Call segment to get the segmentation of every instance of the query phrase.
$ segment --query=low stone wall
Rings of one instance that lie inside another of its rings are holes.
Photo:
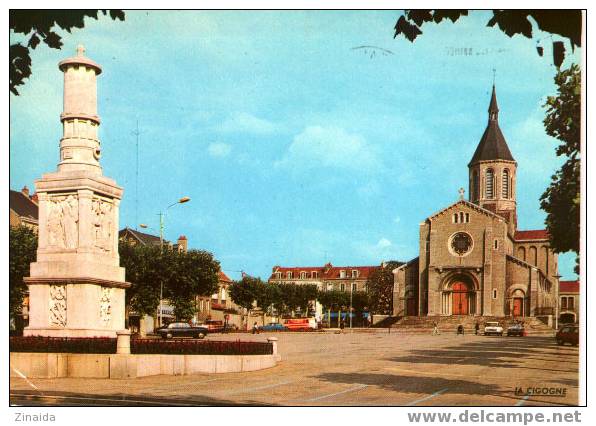
[[[201,373],[219,373],[253,371],[274,367],[279,360],[279,356],[275,353],[271,355],[166,355],[144,354],[83,354],[61,353],[34,353],[12,352],[10,356],[10,377],[45,378],[63,378],[67,377],[88,378],[110,378],[115,379],[132,378],[155,375],[187,375]]]

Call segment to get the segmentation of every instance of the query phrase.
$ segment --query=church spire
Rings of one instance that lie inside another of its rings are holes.
[[[497,121],[498,119],[498,114],[499,110],[496,97],[496,91],[495,84],[493,83],[491,100],[489,106],[488,113],[489,111],[489,121]]]

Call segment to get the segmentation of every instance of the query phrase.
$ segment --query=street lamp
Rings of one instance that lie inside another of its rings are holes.
[[[559,299],[560,283],[560,279],[563,276],[557,273],[558,274],[553,276],[557,281],[555,295],[556,293],[555,308],[555,329],[558,330],[558,326],[559,308]]]
[[[190,197],[184,196],[174,203],[173,203],[166,207],[165,211],[161,212],[161,210],[158,214],[160,218],[159,230],[160,236],[160,251],[163,252],[163,246],[165,227],[165,216],[168,209],[176,205],[185,203],[190,201]],[[160,293],[159,316],[159,327],[163,326],[162,325],[163,307],[163,279],[160,284]],[[150,228],[145,224],[140,224],[140,228]]]

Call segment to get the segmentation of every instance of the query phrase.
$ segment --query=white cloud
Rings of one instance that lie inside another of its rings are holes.
[[[228,144],[220,142],[214,142],[209,145],[207,149],[210,156],[215,157],[225,157],[229,155],[231,151],[231,146]]]
[[[238,112],[231,115],[227,120],[223,122],[219,128],[220,131],[227,133],[247,133],[263,135],[264,134],[272,134],[277,130],[277,126],[273,123],[265,119],[260,118],[245,112]]]
[[[284,157],[275,166],[285,166],[305,168],[326,167],[355,170],[367,170],[379,166],[380,162],[376,154],[376,150],[362,136],[355,134],[351,134],[342,128],[333,126],[310,126],[305,128],[303,132],[295,136]]]
[[[382,250],[387,248],[391,246],[392,245],[391,241],[386,238],[382,237],[378,242],[376,246],[377,248]]]

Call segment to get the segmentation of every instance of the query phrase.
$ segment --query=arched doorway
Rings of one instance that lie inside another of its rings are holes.
[[[465,315],[469,314],[470,308],[469,304],[470,298],[470,292],[468,287],[466,283],[462,282],[455,282],[452,286],[452,315]]]
[[[520,290],[521,289],[517,289],[511,293],[511,315],[515,317],[521,317],[525,316],[526,312],[525,305],[526,305],[525,300],[526,302],[524,291]]]
[[[442,296],[442,313],[449,315],[473,315],[476,311],[476,295],[475,288],[469,277],[462,276],[458,276],[453,278],[443,291]]]

